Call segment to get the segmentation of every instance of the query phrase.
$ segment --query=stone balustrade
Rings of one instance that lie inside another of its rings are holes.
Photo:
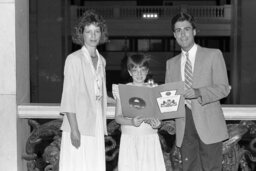
[[[195,18],[200,29],[198,35],[228,36],[231,34],[232,12],[231,5],[215,6],[192,6],[186,5],[188,6],[104,6],[100,7],[88,6],[71,6],[69,16],[70,30],[72,30],[77,20],[87,8],[94,9],[106,19],[110,36],[152,36],[170,36],[170,19],[176,14],[180,11],[186,11],[192,14]],[[146,19],[142,16],[147,14],[157,15],[157,17],[152,19]]]
[[[18,105],[18,114],[19,118],[27,118],[47,119],[54,119],[61,118],[61,116],[59,113],[59,104],[39,103],[30,103],[28,104],[24,104]],[[224,114],[226,120],[256,120],[256,105],[223,105],[222,107]],[[107,110],[107,118],[109,119],[113,119],[114,117],[115,108],[113,104],[109,104]]]
[[[104,18],[108,20],[123,19],[142,19],[142,14],[145,13],[156,13],[162,18],[168,18],[168,19],[173,16],[180,11],[186,11],[192,14],[195,18],[199,19],[201,18],[214,19],[231,20],[231,5],[215,6],[193,6],[184,5],[180,6],[119,6],[111,7],[113,6],[105,7],[98,7],[100,6],[95,7],[73,6],[71,8],[71,21],[81,16],[84,11],[89,8],[93,8],[94,9],[99,13],[104,16]]]

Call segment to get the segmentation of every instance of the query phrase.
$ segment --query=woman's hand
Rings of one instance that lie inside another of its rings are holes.
[[[149,126],[150,124],[152,128],[155,129],[159,128],[161,124],[161,121],[159,119],[155,118],[147,118],[144,122],[149,124]]]
[[[139,127],[144,120],[145,119],[140,116],[138,116],[133,118],[132,119],[132,124],[137,127]]]
[[[71,133],[70,137],[71,135],[71,142],[74,147],[79,148],[80,147],[81,137],[79,130],[72,130]]]

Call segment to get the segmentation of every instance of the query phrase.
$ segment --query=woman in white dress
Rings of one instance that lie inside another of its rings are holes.
[[[106,134],[106,114],[107,98],[105,82],[105,60],[99,53],[96,48],[99,43],[103,43],[107,41],[107,28],[105,22],[102,17],[98,15],[92,10],[88,10],[83,14],[75,28],[75,33],[72,38],[74,42],[80,44],[82,48],[68,55],[65,63],[64,72],[64,81],[60,112],[64,115],[63,119],[63,123],[61,127],[62,133],[59,167],[60,171],[106,171],[105,156],[104,133]]]
[[[141,117],[129,118],[123,116],[122,114],[120,98],[118,88],[117,86],[113,86],[113,94],[116,100],[116,114],[115,119],[117,123],[121,124],[121,129],[122,133],[120,143],[118,165],[118,171],[166,171],[163,155],[161,148],[158,134],[157,129],[160,125],[160,120],[153,118],[145,118]],[[140,54],[136,54],[128,57],[127,64],[128,71],[133,80],[132,83],[128,83],[129,85],[138,86],[150,86],[144,82],[148,73],[149,62],[149,58],[147,56]]]

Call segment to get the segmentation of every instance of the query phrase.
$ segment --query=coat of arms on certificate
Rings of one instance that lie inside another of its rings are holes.
[[[184,117],[185,113],[184,97],[181,95],[184,90],[184,82],[175,82],[173,83],[168,83],[156,86],[157,87],[140,87],[131,85],[119,84],[118,86],[122,109],[122,115],[129,117],[142,116],[149,117],[155,117],[161,120],[167,119]]]

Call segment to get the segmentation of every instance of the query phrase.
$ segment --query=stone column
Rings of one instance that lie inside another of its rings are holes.
[[[20,120],[17,116],[17,104],[22,103],[29,102],[29,29],[29,9],[28,11],[29,4],[29,0],[1,0],[0,3],[0,51],[0,114],[1,118],[0,129],[0,135],[1,139],[0,144],[0,170],[21,171],[26,170],[25,164],[21,157],[24,150],[29,131],[26,121]]]

